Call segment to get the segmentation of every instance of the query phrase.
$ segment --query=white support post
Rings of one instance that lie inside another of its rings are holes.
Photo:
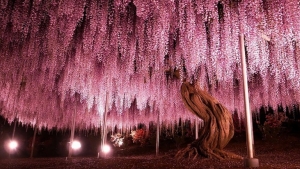
[[[195,139],[198,139],[199,137],[199,124],[198,119],[195,119]]]
[[[71,134],[70,138],[69,151],[68,158],[71,158],[72,154],[72,144],[74,140],[75,130],[75,119],[76,109],[76,105],[75,107],[75,113],[73,113],[72,123]]]
[[[246,122],[246,126],[247,144],[247,148],[248,156],[245,160],[244,162],[245,167],[259,167],[259,160],[255,158],[254,157],[254,139],[253,135],[252,116],[250,110],[249,98],[248,87],[247,69],[245,51],[244,36],[242,33],[239,37],[240,43],[240,49],[242,65],[243,84],[244,90],[244,98],[245,110],[246,116],[245,114]]]
[[[14,140],[15,132],[16,128],[17,118],[15,118],[14,122],[14,126],[12,136],[12,140]],[[9,159],[11,155],[11,152],[9,152],[8,156],[9,154]]]
[[[17,117],[14,121],[14,126],[12,136],[12,141],[14,139],[16,127],[17,121]]]
[[[156,156],[160,155],[159,154],[159,142],[160,128],[160,116],[159,118],[160,114],[158,111],[157,119],[157,123],[156,138]]]
[[[106,92],[106,96],[105,107],[103,116],[103,120],[101,134],[101,139],[100,152],[98,154],[98,158],[101,154],[101,156],[106,157],[106,153],[104,156],[102,151],[104,149],[102,148],[106,145],[107,135],[107,125],[106,127],[107,114],[108,104],[107,106],[108,102],[108,92]]]
[[[38,125],[37,121],[34,127],[34,133],[32,142],[31,146],[31,149],[30,158],[33,158],[34,150],[35,143],[38,126]]]

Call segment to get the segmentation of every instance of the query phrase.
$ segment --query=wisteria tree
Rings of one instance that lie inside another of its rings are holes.
[[[1,0],[0,8],[0,113],[11,122],[16,118],[25,124],[43,126],[49,128],[69,128],[75,119],[76,129],[100,128],[104,123],[103,114],[108,113],[106,125],[127,129],[139,123],[149,124],[157,119],[157,113],[164,117],[157,123],[174,124],[179,118],[192,120],[202,118],[208,126],[223,126],[211,131],[204,129],[202,136],[203,145],[196,145],[198,153],[208,156],[227,156],[220,151],[232,137],[230,112],[237,111],[242,119],[243,105],[242,99],[241,66],[238,37],[242,32],[245,36],[251,106],[253,110],[263,105],[275,107],[279,104],[286,106],[299,103],[300,97],[299,89],[300,85],[299,76],[300,61],[299,56],[300,8],[298,0],[283,1],[279,0],[253,0],[249,1],[229,0],[78,0],[71,1],[63,0],[36,1],[31,0]],[[165,74],[171,67],[182,71],[182,76],[174,82]],[[262,32],[270,37],[270,42],[266,42],[261,36]],[[203,113],[222,115],[213,119]],[[217,129],[217,135],[210,135]],[[190,113],[186,106],[195,114]],[[202,106],[197,103],[206,103]]]
[[[232,153],[226,152],[223,149],[229,142],[232,138],[234,134],[234,128],[232,116],[232,113],[229,111],[220,103],[208,93],[198,88],[193,84],[187,83],[189,82],[184,82],[181,87],[181,94],[184,102],[187,108],[194,114],[198,117],[203,120],[204,124],[200,134],[199,138],[190,144],[184,149],[179,151],[176,156],[179,158],[186,156],[195,158],[199,155],[211,158],[211,157],[215,157],[220,159],[227,158],[242,158]]]
[[[192,113],[198,117],[203,120],[203,126],[200,133],[199,138],[194,141],[185,148],[181,150],[176,154],[176,158],[180,159],[186,157],[191,158],[195,158],[199,156],[222,159],[227,158],[237,158],[242,159],[242,157],[232,153],[224,151],[223,148],[227,145],[234,135],[234,126],[233,122],[232,113],[225,108],[218,100],[211,96],[208,92],[203,90],[194,82],[188,82],[184,79],[180,89],[182,99],[187,109]],[[174,71],[171,69],[166,71],[167,75],[174,79],[180,79],[180,71],[175,69]]]

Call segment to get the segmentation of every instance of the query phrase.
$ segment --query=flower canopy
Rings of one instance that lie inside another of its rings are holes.
[[[16,118],[27,124],[35,124],[38,119],[40,126],[64,128],[71,126],[71,119],[75,118],[77,127],[84,128],[101,125],[104,112],[108,112],[107,125],[132,125],[156,121],[158,111],[162,121],[171,122],[179,118],[191,119],[195,118],[183,105],[179,91],[181,83],[184,79],[197,84],[203,89],[207,90],[231,111],[244,112],[241,62],[239,48],[239,34],[245,35],[249,90],[252,110],[265,104],[275,107],[280,103],[284,106],[298,103],[300,99],[300,82],[299,78],[300,64],[300,5],[298,0],[73,0],[1,0],[0,6],[0,114],[11,121]],[[175,80],[172,76],[173,70],[180,70],[181,79]]]

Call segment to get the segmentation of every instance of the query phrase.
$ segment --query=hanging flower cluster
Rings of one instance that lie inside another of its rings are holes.
[[[76,115],[76,126],[83,129],[101,126],[103,119],[103,114],[108,113],[107,125],[126,128],[137,124],[155,121],[159,112],[161,116],[161,122],[171,123],[180,118],[187,119],[196,119],[184,106],[179,92],[181,81],[185,79],[198,84],[202,88],[207,90],[230,110],[243,111],[243,94],[239,45],[239,34],[243,33],[245,36],[251,106],[254,109],[262,105],[269,105],[273,107],[280,103],[284,106],[300,102],[300,84],[299,75],[300,61],[299,57],[300,23],[300,6],[298,0],[283,1],[279,0],[255,0],[247,1],[225,0],[166,0],[162,1],[154,0],[103,0],[89,1],[85,0],[67,1],[48,0],[44,1],[17,1],[1,0],[0,7],[0,113],[10,121],[16,118],[25,123],[34,125],[38,118],[39,126],[65,128],[72,124],[71,119]],[[166,72],[175,69],[180,70],[181,80],[175,80]]]

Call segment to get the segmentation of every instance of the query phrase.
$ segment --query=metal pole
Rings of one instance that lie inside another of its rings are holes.
[[[245,159],[245,167],[259,167],[259,163],[258,159],[254,158],[254,139],[253,135],[252,116],[250,111],[249,96],[248,89],[247,70],[245,54],[244,36],[242,33],[239,37],[240,43],[240,48],[242,64],[243,83],[244,91],[244,98],[245,110],[246,116],[245,114],[246,120],[246,127],[247,143],[247,147],[248,157],[249,158]]]
[[[16,127],[17,122],[17,118],[16,120],[15,118],[14,125],[12,136],[12,141],[14,139]]]
[[[37,130],[38,126],[37,128],[37,124],[36,122],[34,129],[34,133],[31,147],[31,151],[30,158],[33,158],[34,148],[36,138]]]
[[[160,128],[160,121],[159,123],[160,118],[159,120],[160,113],[158,111],[157,120],[157,124],[156,139],[156,156],[160,155],[159,154],[159,142]]]
[[[72,126],[71,130],[71,134],[69,148],[69,152],[68,157],[70,158],[72,155],[72,144],[74,140],[75,128],[75,119],[76,109],[76,105],[75,108],[75,113],[73,113]]]
[[[108,102],[108,93],[107,91],[106,98],[105,108],[104,117],[104,128],[103,126],[104,132],[103,131],[104,135],[103,139],[104,138],[103,142],[104,146],[106,144],[107,136],[107,128],[106,124],[107,120],[107,114],[108,104],[107,106]]]
[[[199,135],[199,126],[198,119],[196,119],[195,122],[195,139],[198,139]]]
[[[103,148],[106,143],[107,135],[107,130],[106,123],[108,104],[107,106],[108,100],[108,92],[106,92],[106,96],[105,107],[103,117],[103,122],[101,128],[102,126],[102,131],[101,136],[102,134],[101,139],[102,137],[100,148],[101,149],[99,155],[98,153],[98,158],[102,153]],[[106,156],[105,154],[104,157]]]
[[[176,121],[171,123],[172,125],[172,137],[174,137],[175,131],[175,125]]]
[[[12,136],[12,140],[14,140],[15,132],[16,128],[17,118],[15,118],[14,122],[14,126]],[[11,152],[9,152],[8,156],[9,154],[9,159],[11,155]]]
[[[181,120],[181,132],[182,136],[181,134],[182,138],[184,138],[184,125],[182,117]]]

